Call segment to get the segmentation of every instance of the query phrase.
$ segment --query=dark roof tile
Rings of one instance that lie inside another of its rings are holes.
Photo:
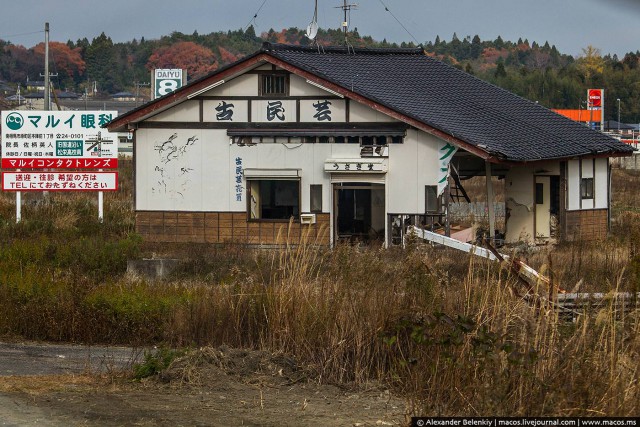
[[[482,148],[496,157],[513,161],[529,161],[599,154],[624,154],[633,151],[631,147],[617,140],[557,114],[546,108],[484,81],[426,55],[419,49],[357,49],[342,47],[299,47],[267,44],[261,50],[284,61],[382,105],[472,145]]]

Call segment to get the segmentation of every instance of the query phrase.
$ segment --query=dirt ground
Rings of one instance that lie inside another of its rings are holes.
[[[200,349],[174,361],[171,366],[160,374],[140,381],[133,381],[130,376],[113,369],[99,372],[69,373],[58,375],[24,375],[0,376],[0,426],[21,426],[27,424],[50,426],[86,425],[115,426],[131,425],[142,426],[347,426],[367,426],[406,425],[405,402],[382,387],[374,386],[359,390],[318,384],[289,357],[257,351],[247,351],[222,347]]]

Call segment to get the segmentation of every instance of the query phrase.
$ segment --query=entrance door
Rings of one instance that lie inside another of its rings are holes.
[[[547,238],[551,237],[551,229],[550,225],[551,221],[551,205],[550,176],[535,176],[535,238]]]
[[[343,183],[334,185],[334,225],[336,241],[363,242],[384,241],[385,217],[384,185],[364,183]]]

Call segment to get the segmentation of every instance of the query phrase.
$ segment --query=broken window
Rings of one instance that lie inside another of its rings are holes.
[[[542,183],[536,183],[535,186],[535,203],[538,204],[544,204],[544,184]]]
[[[432,213],[440,211],[441,207],[440,199],[437,194],[437,186],[433,185],[425,185],[425,213]]]
[[[300,191],[299,180],[277,180],[258,179],[256,180],[247,180],[249,211],[249,219],[254,220],[288,220],[292,217],[295,218],[299,217],[300,211]]]
[[[311,184],[310,187],[310,211],[313,213],[322,213],[322,184]]]
[[[594,179],[592,178],[582,178],[581,181],[581,198],[584,199],[593,199],[594,195]]]

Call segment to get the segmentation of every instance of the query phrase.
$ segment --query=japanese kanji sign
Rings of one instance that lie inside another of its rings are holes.
[[[443,140],[440,144],[438,152],[438,196],[440,196],[444,191],[448,183],[450,164],[451,161],[458,148],[455,146]]]
[[[324,172],[337,172],[360,173],[384,173],[388,170],[386,163],[382,163],[377,161],[368,161],[365,159],[355,159],[351,160],[345,159],[338,160],[338,159],[325,160],[324,167]]]
[[[1,116],[2,130],[2,151],[3,167],[10,167],[4,163],[6,159],[117,159],[118,153],[118,139],[116,133],[110,133],[101,127],[116,117],[118,113],[114,111],[37,111],[23,110],[21,111],[3,111]],[[42,166],[46,167],[59,167],[57,166]]]
[[[5,191],[117,191],[118,176],[117,172],[75,172],[2,172],[2,189]]]

